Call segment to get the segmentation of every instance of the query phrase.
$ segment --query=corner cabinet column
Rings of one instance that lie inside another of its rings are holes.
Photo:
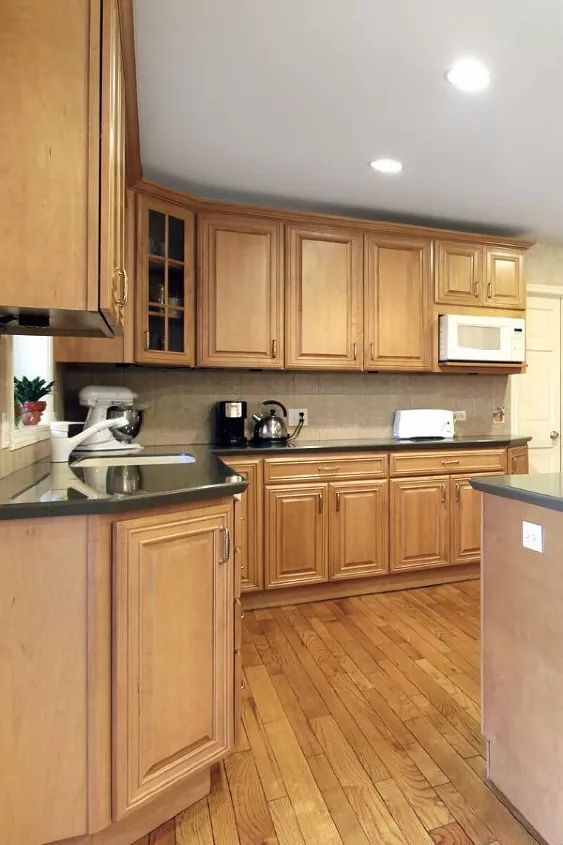
[[[430,370],[432,366],[431,279],[431,240],[365,234],[365,245],[364,319],[365,327],[365,370]]]
[[[362,234],[359,230],[325,226],[321,227],[291,225],[286,228],[286,369],[361,370],[363,362],[362,343]]]
[[[232,740],[233,670],[233,557],[230,540],[233,506],[230,502],[172,513],[165,519],[162,515],[121,521],[114,525],[114,652],[113,691],[114,724],[113,735],[113,814],[115,822],[189,776],[206,769],[229,750]]]

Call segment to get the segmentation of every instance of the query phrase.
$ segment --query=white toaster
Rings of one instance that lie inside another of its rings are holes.
[[[395,411],[393,430],[393,437],[399,439],[417,439],[454,438],[454,414],[453,410],[431,409],[408,409]]]

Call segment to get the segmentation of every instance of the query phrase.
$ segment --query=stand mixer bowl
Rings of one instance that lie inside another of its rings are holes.
[[[129,443],[137,436],[141,428],[143,419],[143,411],[139,409],[123,406],[116,405],[108,408],[107,413],[107,419],[124,416],[129,421],[127,425],[112,429],[113,436],[120,442]]]

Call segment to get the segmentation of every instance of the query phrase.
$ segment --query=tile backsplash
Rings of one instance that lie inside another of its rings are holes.
[[[221,399],[242,399],[247,401],[249,417],[265,399],[277,399],[288,407],[308,409],[309,425],[301,432],[300,439],[363,439],[391,435],[394,410],[402,408],[448,408],[467,411],[467,421],[456,425],[457,434],[510,433],[510,386],[508,376],[356,373],[301,373],[225,370],[195,370],[106,366],[86,367],[72,365],[64,369],[65,414],[67,419],[82,419],[85,411],[77,406],[77,391],[86,384],[112,384],[128,386],[138,394],[138,402],[146,406],[144,425],[139,438],[143,444],[206,443],[213,439],[212,412],[214,403]],[[504,422],[494,423],[493,410],[502,405],[506,411]],[[252,434],[252,421],[248,422],[248,434]]]

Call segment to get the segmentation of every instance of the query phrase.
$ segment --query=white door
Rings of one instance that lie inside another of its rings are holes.
[[[561,471],[561,331],[561,299],[556,296],[530,295],[527,300],[526,325],[526,348],[527,370],[525,374],[512,377],[518,433],[532,435],[529,445],[530,472],[547,473]]]

